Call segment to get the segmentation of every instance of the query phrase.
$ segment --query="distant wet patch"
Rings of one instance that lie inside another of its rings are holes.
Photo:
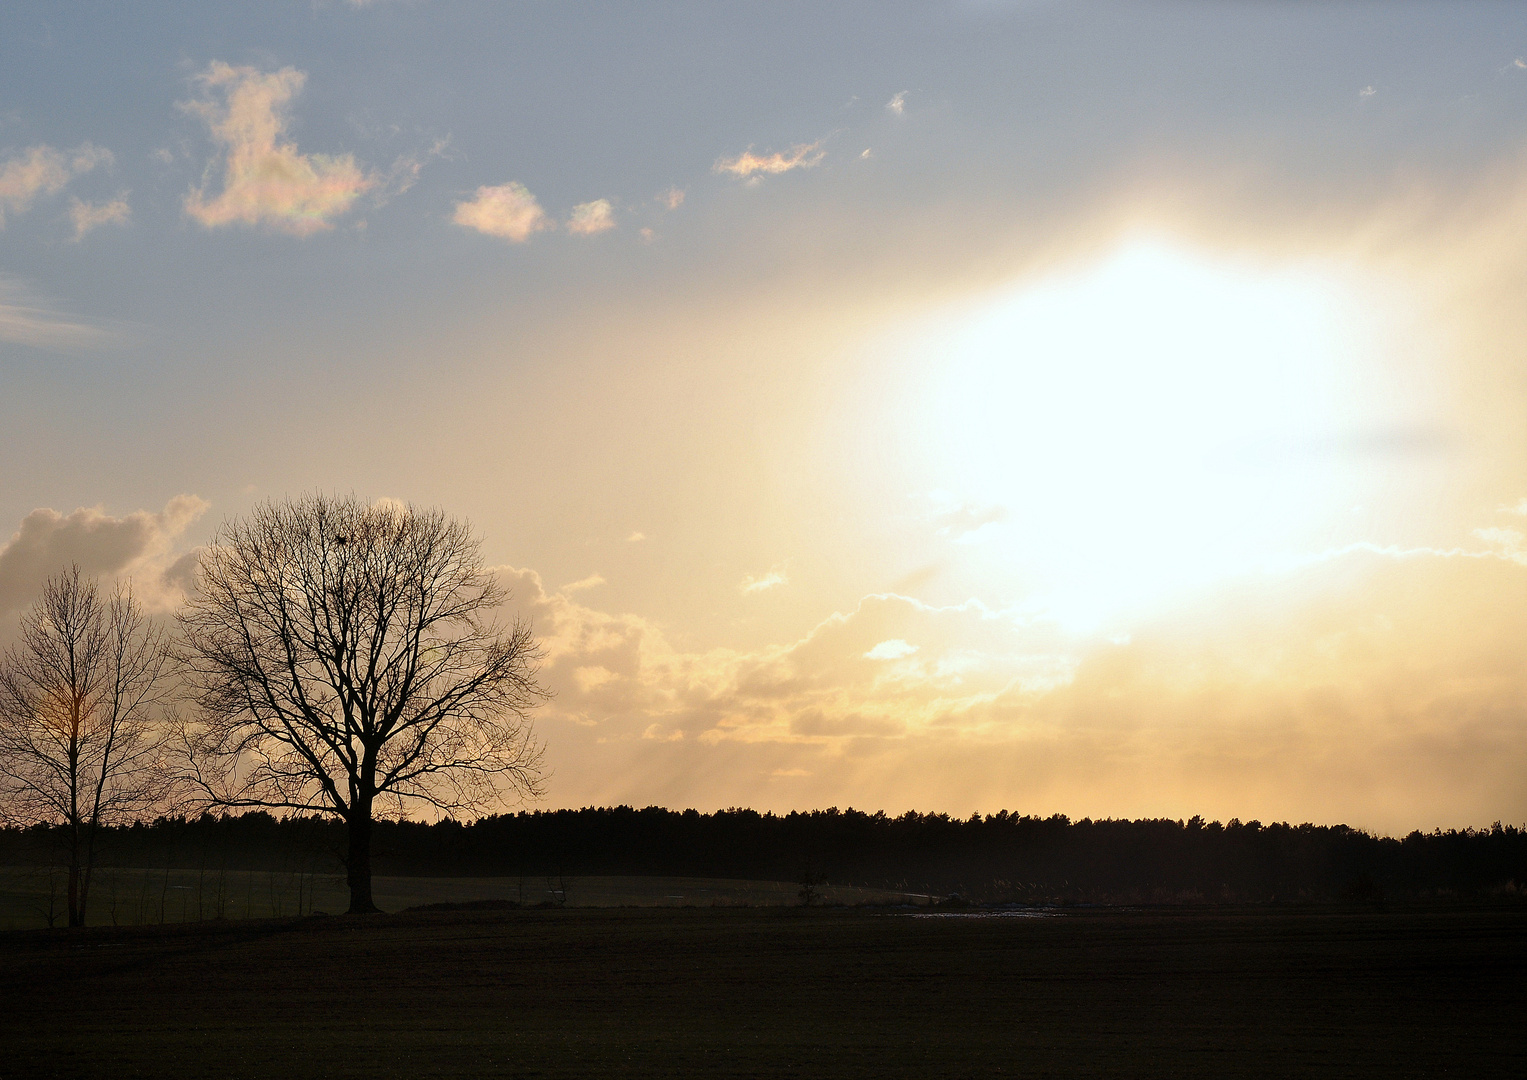
[[[921,911],[896,913],[919,919],[978,919],[1001,918],[1039,918],[1058,917],[1062,913],[1051,910],[1012,909],[980,909],[976,910],[944,911]]]

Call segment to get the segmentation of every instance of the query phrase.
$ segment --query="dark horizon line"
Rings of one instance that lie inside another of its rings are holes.
[[[836,806],[779,812],[735,805],[706,812],[690,807],[681,810],[657,804],[618,803],[554,808],[526,807],[467,818],[443,817],[432,820],[409,817],[377,817],[377,825],[466,828],[503,819],[622,813],[634,815],[655,814],[702,818],[753,817],[783,821],[792,818],[837,818],[892,822],[938,822],[964,826],[1027,822],[1067,826],[1132,825],[1172,825],[1187,831],[1325,831],[1351,833],[1379,840],[1400,840],[1410,836],[1487,835],[1493,833],[1527,833],[1527,824],[1505,824],[1500,818],[1485,826],[1415,828],[1400,836],[1340,823],[1243,820],[1235,816],[1224,822],[1195,814],[1188,818],[1156,817],[1074,817],[1058,811],[1047,814],[1022,813],[1006,809],[986,814],[974,812],[966,818],[943,811],[907,810],[895,815],[885,810],[867,811],[850,806],[840,809]],[[98,826],[105,829],[151,828],[160,824],[188,824],[204,818],[232,820],[263,815],[276,821],[339,821],[335,813],[315,810],[279,812],[279,808],[231,807],[185,812],[172,811]],[[14,825],[0,822],[0,833],[55,828],[57,824]]]

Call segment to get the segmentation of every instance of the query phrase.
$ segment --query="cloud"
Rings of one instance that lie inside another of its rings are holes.
[[[935,491],[928,496],[934,504],[928,519],[935,527],[936,535],[950,539],[957,543],[978,543],[995,526],[1007,521],[1008,513],[1004,507],[991,504],[964,503],[945,492]]]
[[[1339,562],[1355,555],[1371,555],[1398,561],[1409,561],[1427,559],[1451,559],[1480,560],[1503,559],[1515,561],[1513,556],[1499,549],[1499,542],[1503,536],[1509,536],[1515,530],[1475,529],[1472,534],[1495,546],[1483,550],[1470,548],[1404,547],[1394,544],[1382,545],[1369,541],[1360,541],[1342,546],[1268,562],[1263,569],[1270,573],[1285,573],[1323,563]]]
[[[518,243],[526,242],[533,233],[554,227],[532,193],[520,183],[512,182],[499,186],[482,186],[477,189],[474,199],[457,203],[453,217],[454,223],[488,235]]]
[[[0,274],[0,340],[44,349],[65,350],[88,347],[99,344],[107,338],[105,330],[100,326],[57,311],[35,296],[20,281]]]
[[[675,210],[684,203],[686,195],[685,190],[675,186],[671,186],[657,196],[657,201],[669,211]]]
[[[46,145],[34,146],[0,164],[0,228],[4,225],[6,212],[18,213],[27,209],[39,194],[55,194],[76,176],[113,161],[111,152],[87,143],[67,153]]]
[[[177,495],[157,514],[142,510],[115,518],[100,508],[80,508],[66,515],[48,508],[34,510],[23,519],[18,530],[0,550],[0,615],[26,605],[36,597],[45,579],[76,563],[85,573],[105,578],[131,576],[137,597],[151,610],[172,607],[189,583],[187,574],[195,566],[174,550],[187,528],[204,513],[210,504],[194,495]]]
[[[892,660],[901,659],[914,654],[919,651],[919,647],[901,639],[889,639],[879,643],[863,654],[865,658],[879,660]]]
[[[1362,88],[1359,92],[1359,96],[1365,99],[1374,96],[1377,91],[1371,84]]]
[[[616,224],[611,203],[605,199],[598,199],[574,206],[567,223],[567,230],[574,235],[591,236],[614,228]]]
[[[209,199],[206,182],[185,196],[185,212],[208,228],[231,225],[262,226],[300,237],[333,228],[332,219],[348,212],[359,196],[376,186],[379,180],[359,166],[352,155],[305,154],[285,138],[288,124],[287,107],[304,85],[306,75],[290,66],[273,72],[215,62],[195,79],[207,96],[199,100],[181,103],[181,108],[205,121],[214,141],[221,148],[222,192]]]
[[[645,541],[647,538],[644,533],[638,531],[634,531],[626,537],[626,542],[631,543],[635,543]]]
[[[580,726],[607,723],[618,714],[643,727],[660,719],[660,708],[645,716],[653,694],[662,692],[648,684],[645,676],[662,663],[658,658],[672,655],[655,626],[636,616],[606,614],[576,601],[567,589],[548,591],[538,574],[528,569],[501,567],[496,571],[500,581],[510,592],[509,609],[532,623],[538,641],[545,651],[542,678],[557,694],[547,711],[551,717]]]
[[[747,178],[759,174],[779,174],[798,168],[813,168],[825,158],[825,151],[820,150],[821,140],[809,144],[800,144],[792,147],[788,154],[777,152],[764,156],[755,155],[750,149],[731,159],[721,158],[714,164],[713,171],[718,174],[729,174],[739,178]]]
[[[70,217],[75,229],[75,240],[79,241],[91,230],[104,224],[126,224],[130,218],[130,209],[124,193],[108,203],[96,204],[82,201],[76,198],[71,201]]]
[[[652,729],[671,739],[677,731],[708,746],[731,743],[834,746],[862,736],[900,737],[937,709],[990,698],[1015,685],[1049,686],[1069,672],[1072,661],[1052,656],[1049,627],[1036,634],[1029,624],[1006,618],[976,602],[940,608],[891,594],[866,597],[853,612],[829,616],[798,641],[750,650],[715,649],[697,652],[677,648],[657,625],[636,615],[609,615],[578,602],[567,589],[549,593],[533,571],[502,567],[499,578],[513,593],[512,609],[531,621],[546,652],[543,676],[556,695],[546,714],[577,727],[598,727],[601,738],[653,740]],[[915,656],[885,642],[921,642]],[[895,665],[885,664],[886,652],[900,652]]]
[[[1527,566],[1527,536],[1520,529],[1493,527],[1474,530],[1474,535],[1491,546],[1492,553],[1501,558]]]
[[[562,592],[574,592],[593,588],[606,583],[602,575],[595,573],[577,581],[563,585]]]
[[[394,196],[405,193],[414,186],[425,164],[432,158],[448,158],[453,156],[450,151],[450,135],[436,139],[423,155],[411,154],[398,157],[379,184],[375,194],[374,205],[380,207]]]
[[[908,92],[904,90],[897,93],[893,97],[885,106],[886,110],[898,116],[903,114],[905,109],[905,102]]]
[[[783,566],[771,568],[765,575],[755,577],[751,575],[745,577],[739,588],[743,594],[750,594],[760,592],[789,583]]]
[[[895,594],[877,594],[820,621],[798,640],[748,649],[686,650],[646,618],[600,612],[543,587],[531,571],[503,571],[548,653],[542,677],[557,693],[544,714],[559,749],[559,804],[622,801],[786,809],[806,804],[1107,815],[1207,816],[1328,821],[1393,830],[1518,818],[1527,811],[1518,765],[1527,747],[1520,711],[1527,680],[1519,643],[1527,637],[1527,571],[1508,560],[1353,550],[1339,557],[1228,584],[1200,602],[1109,637],[1076,637],[1054,624],[973,601],[937,607]],[[799,775],[803,786],[778,794],[767,785],[771,775]]]

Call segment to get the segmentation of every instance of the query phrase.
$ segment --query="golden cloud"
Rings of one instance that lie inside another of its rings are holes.
[[[188,527],[204,513],[210,504],[195,495],[177,495],[158,513],[139,511],[115,518],[99,507],[77,509],[67,515],[46,507],[32,511],[0,551],[0,614],[27,605],[38,593],[44,580],[74,564],[87,574],[104,577],[132,577],[136,595],[152,611],[177,605],[194,566],[195,553],[176,555],[176,545]]]
[[[472,200],[457,203],[453,217],[454,223],[488,235],[518,243],[526,242],[533,233],[554,227],[532,193],[517,181],[498,186],[479,186]]]
[[[562,592],[574,592],[593,588],[605,584],[606,580],[599,573],[594,573],[579,580],[563,585]]]
[[[611,203],[605,199],[599,199],[574,206],[566,226],[572,235],[591,236],[614,228],[616,224]]]
[[[530,571],[508,572],[549,653],[544,676],[558,694],[547,715],[584,746],[563,771],[566,801],[653,799],[703,807],[816,799],[826,804],[1127,815],[1209,815],[1335,821],[1388,830],[1474,823],[1527,812],[1516,766],[1527,748],[1522,702],[1527,699],[1527,571],[1506,557],[1355,549],[1341,556],[1245,580],[1114,641],[1069,638],[1059,627],[973,602],[940,608],[890,593],[866,597],[853,611],[831,615],[796,642],[750,650],[684,651],[646,619],[601,613],[543,589]],[[799,775],[811,782],[784,795],[765,786],[769,775]]]
[[[74,240],[79,241],[90,231],[99,226],[109,224],[125,224],[129,221],[131,214],[125,194],[105,204],[96,204],[73,199],[70,208],[70,217],[75,229]]]
[[[763,156],[755,155],[750,149],[735,157],[718,159],[712,170],[719,174],[729,174],[739,178],[748,178],[758,174],[778,174],[798,168],[813,168],[825,158],[825,151],[820,150],[821,140],[812,143],[795,145],[788,153],[777,152]]]
[[[0,228],[4,225],[6,212],[16,213],[26,210],[39,194],[53,194],[62,189],[73,177],[114,160],[110,151],[96,147],[87,142],[68,154],[46,145],[33,146],[0,166]]]
[[[753,594],[788,584],[789,579],[783,566],[775,566],[763,575],[749,575],[744,578],[739,587],[742,594]]]
[[[1054,630],[1001,615],[976,602],[940,608],[892,594],[866,597],[854,612],[829,616],[797,642],[750,651],[717,649],[699,653],[677,650],[657,626],[635,615],[609,615],[574,601],[568,588],[549,594],[534,571],[507,569],[499,571],[521,613],[532,620],[546,652],[547,675],[559,694],[552,711],[575,721],[660,723],[665,732],[684,731],[712,743],[725,739],[759,742],[823,742],[822,733],[798,731],[797,716],[857,716],[880,731],[903,730],[934,705],[985,701],[1015,685],[1048,686],[1067,675],[1074,661],[1054,654]],[[921,643],[918,649],[886,647],[911,639]],[[851,723],[838,732],[843,738],[858,734]],[[586,672],[596,668],[601,676],[592,681]]]
[[[348,212],[358,197],[378,184],[378,179],[360,167],[352,155],[303,154],[286,136],[288,106],[304,85],[306,75],[289,66],[273,72],[215,62],[195,80],[209,96],[180,106],[205,121],[214,140],[222,149],[222,192],[209,199],[205,184],[186,195],[185,212],[208,228],[237,224],[265,226],[276,231],[301,236],[332,228],[332,219]]]

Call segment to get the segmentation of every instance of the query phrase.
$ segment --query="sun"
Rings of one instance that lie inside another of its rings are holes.
[[[966,503],[1000,507],[1000,526],[982,530],[971,556],[994,572],[1016,575],[1049,612],[1080,628],[1231,574],[1242,573],[1329,541],[1332,523],[1350,511],[1357,476],[1325,451],[1361,410],[1358,373],[1379,345],[1372,304],[1348,275],[1330,268],[1239,263],[1153,239],[1127,243],[1101,262],[993,297],[940,320],[936,330],[920,337],[921,399],[912,428],[930,482]]]

